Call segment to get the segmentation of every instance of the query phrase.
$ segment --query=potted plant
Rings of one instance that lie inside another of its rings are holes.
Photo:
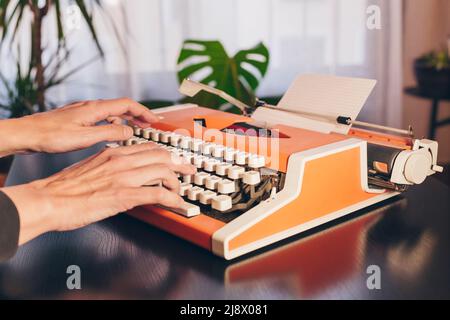
[[[415,74],[420,92],[421,94],[435,98],[439,98],[450,97],[450,58],[447,50],[442,50],[440,51],[434,51],[424,55],[415,60],[414,67]]]
[[[105,56],[94,23],[94,11],[102,15],[108,22],[113,29],[122,49],[125,50],[116,28],[112,19],[104,7],[102,0],[91,1],[87,0],[76,0],[67,5],[61,0],[17,0],[15,1],[0,1],[0,54],[11,55],[16,54],[15,77],[11,79],[0,72],[0,109],[3,109],[8,117],[14,118],[48,110],[57,106],[47,98],[46,93],[49,89],[60,85],[66,81],[69,77],[94,61]],[[90,60],[80,62],[74,69],[61,73],[62,66],[70,60],[72,51],[67,45],[67,39],[68,35],[64,12],[71,12],[76,14],[80,23],[86,23],[97,49],[97,51]],[[21,52],[20,41],[16,41],[17,35],[23,24],[28,24],[25,30],[30,30],[30,58],[26,63],[21,63]],[[53,22],[56,26],[57,32],[57,44],[56,49],[51,49],[43,43],[42,36],[46,31],[45,26],[49,17],[53,17]],[[0,172],[7,172],[12,158],[0,159]],[[31,19],[25,18],[28,12],[32,15]]]

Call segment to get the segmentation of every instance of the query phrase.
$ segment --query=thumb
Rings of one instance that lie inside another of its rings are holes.
[[[132,128],[128,126],[119,124],[111,124],[107,125],[96,126],[91,128],[91,133],[90,138],[96,142],[106,141],[110,142],[115,141],[121,141],[126,140],[132,137],[134,133]]]

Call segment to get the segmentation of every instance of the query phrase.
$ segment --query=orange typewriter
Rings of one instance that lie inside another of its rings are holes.
[[[250,107],[214,88],[186,79],[179,90],[186,95],[193,96],[203,90],[217,94],[242,110],[244,115],[237,115],[189,104],[156,109],[162,121],[147,129],[135,128],[135,136],[124,143],[129,144],[154,142],[171,152],[188,160],[199,169],[194,176],[180,176],[180,193],[186,201],[183,209],[173,209],[156,206],[145,206],[134,209],[128,214],[198,245],[226,259],[232,259],[392,197],[406,190],[408,186],[422,183],[426,177],[442,170],[437,164],[438,143],[434,141],[413,138],[412,131],[391,128],[355,121],[358,114],[376,84],[374,80],[318,75],[299,76],[276,107],[257,100],[257,106]]]

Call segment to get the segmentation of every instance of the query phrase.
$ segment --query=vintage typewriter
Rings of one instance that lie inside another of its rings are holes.
[[[174,106],[154,110],[160,117],[160,122],[147,129],[135,128],[135,137],[123,143],[128,145],[152,142],[190,161],[199,171],[193,176],[180,176],[180,194],[186,201],[183,209],[174,209],[151,205],[135,208],[129,214],[152,225],[185,239],[227,259],[232,259],[397,195],[409,186],[422,183],[426,177],[442,170],[437,164],[438,143],[434,141],[413,138],[412,129],[403,130],[354,121],[375,85],[374,80],[317,75],[306,75],[298,77],[276,108],[259,100],[254,106],[248,106],[217,89],[186,79],[179,90],[186,95],[193,96],[202,90],[217,94],[242,110],[242,116],[189,104]]]

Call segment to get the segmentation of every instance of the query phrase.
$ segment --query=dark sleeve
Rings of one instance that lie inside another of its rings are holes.
[[[16,253],[18,246],[19,235],[20,227],[20,222],[18,212],[15,205],[7,195],[0,191],[0,262],[5,261],[10,258]]]

